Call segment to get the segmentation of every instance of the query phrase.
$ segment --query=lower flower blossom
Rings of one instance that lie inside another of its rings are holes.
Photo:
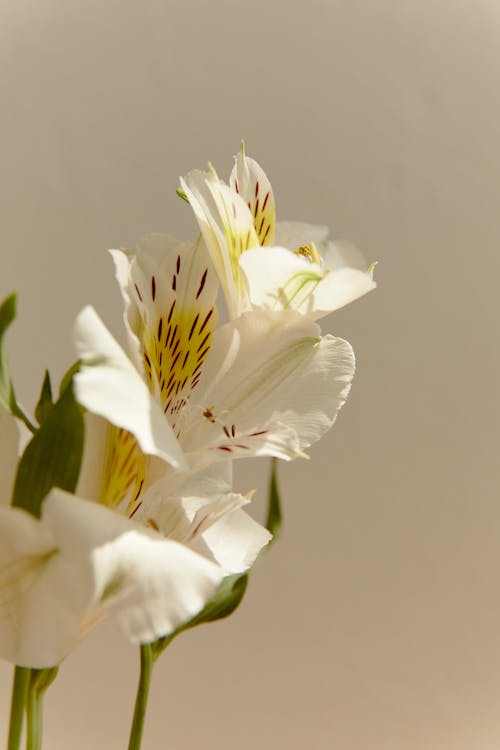
[[[95,440],[99,433],[108,434],[109,426],[104,419],[89,415],[86,446],[78,492],[86,498],[53,488],[43,502],[40,520],[21,509],[7,506],[0,507],[0,656],[18,665],[39,668],[57,665],[100,620],[109,616],[132,643],[147,643],[168,635],[199,612],[213,595],[225,575],[246,571],[261,549],[270,540],[270,534],[241,510],[249,499],[230,491],[230,467],[195,473],[164,472],[160,479],[141,486],[140,499],[131,513],[127,495],[127,487],[109,472],[105,452],[96,450],[104,441]],[[15,422],[8,414],[0,422],[0,441],[11,466],[18,450],[18,434]],[[108,496],[106,481],[122,487],[123,496],[116,495],[114,507],[105,507],[101,501]],[[11,487],[6,486],[4,499],[9,499]],[[122,467],[117,462],[114,469],[119,474]],[[11,486],[13,478],[12,471],[8,476]]]

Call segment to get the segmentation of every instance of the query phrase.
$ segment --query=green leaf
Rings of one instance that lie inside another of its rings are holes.
[[[12,410],[12,403],[15,399],[6,361],[4,342],[4,337],[6,332],[16,317],[17,298],[17,294],[13,293],[4,300],[0,307],[0,402],[10,413]]]
[[[40,425],[43,423],[53,407],[52,391],[49,371],[46,370],[39,399],[35,409],[35,417]]]
[[[23,421],[30,431],[34,433],[36,428],[17,403],[13,386],[9,373],[5,352],[4,341],[5,334],[16,317],[17,303],[17,293],[12,293],[3,302],[0,306],[0,404],[13,415]]]
[[[247,586],[249,577],[248,573],[241,575],[234,575],[226,577],[219,586],[214,596],[198,614],[190,620],[182,625],[169,635],[156,641],[153,645],[155,660],[172,641],[176,637],[181,633],[198,625],[211,622],[228,617],[235,611],[241,602],[245,593]]]
[[[223,579],[214,596],[198,614],[186,623],[181,626],[168,636],[157,641],[153,645],[155,660],[162,651],[181,633],[200,624],[212,622],[228,617],[238,608],[245,594],[248,583],[250,570],[244,574],[236,574]],[[271,471],[268,494],[268,507],[266,523],[266,528],[273,534],[273,538],[268,546],[263,549],[255,562],[254,566],[280,533],[283,520],[277,474],[277,459],[273,458],[271,464]]]
[[[61,396],[69,385],[72,383],[73,376],[79,371],[81,364],[81,360],[77,360],[65,373],[62,378],[59,388],[59,396]]]
[[[266,521],[266,528],[273,536],[271,543],[274,543],[280,534],[283,520],[281,508],[281,502],[277,476],[277,458],[271,459],[271,473],[269,482],[268,499],[268,511]]]
[[[183,629],[207,622],[211,622],[228,617],[236,610],[243,598],[247,587],[249,575],[246,573],[242,575],[234,575],[226,577],[221,583],[213,599],[209,601],[202,611],[191,620]]]
[[[69,492],[74,492],[78,480],[84,444],[84,426],[83,411],[75,400],[72,387],[68,387],[46,417],[41,426],[28,445],[20,461],[14,486],[13,505],[23,508],[39,518],[43,500],[52,487],[58,487]]]

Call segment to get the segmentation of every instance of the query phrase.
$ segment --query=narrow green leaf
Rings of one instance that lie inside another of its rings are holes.
[[[39,518],[43,499],[53,486],[71,492],[75,490],[78,479],[82,457],[84,438],[84,428],[83,411],[74,398],[72,387],[68,387],[46,417],[43,423],[28,445],[20,461],[14,487],[13,505],[23,508]]]
[[[53,407],[52,391],[49,371],[46,370],[39,399],[35,409],[35,417],[40,425],[43,423]]]
[[[266,528],[273,536],[271,543],[274,543],[280,534],[283,520],[281,508],[281,502],[277,474],[277,468],[278,462],[276,458],[272,458],[271,463],[271,473],[269,482],[268,499],[268,511],[266,521]]]
[[[5,351],[4,342],[5,333],[16,318],[17,302],[17,293],[12,293],[0,304],[0,404],[13,415],[23,421],[28,428],[32,433],[36,432],[36,428],[17,403],[13,386],[9,373]]]
[[[219,586],[214,596],[198,614],[190,620],[182,625],[169,635],[156,641],[153,645],[154,651],[155,660],[171,642],[176,637],[181,633],[198,625],[211,622],[228,617],[235,611],[241,602],[245,593],[247,586],[249,577],[248,573],[241,575],[234,575],[226,577]]]
[[[16,317],[17,297],[17,293],[13,293],[4,300],[0,306],[0,401],[8,411],[12,411],[12,401],[15,400],[12,386],[10,378],[5,354],[4,337],[6,332]]]
[[[73,377],[80,369],[81,361],[77,360],[65,373],[62,378],[59,388],[59,396],[61,396],[69,385],[71,384]]]
[[[206,622],[210,622],[227,617],[233,613],[239,605],[245,593],[247,587],[249,575],[246,573],[242,575],[234,575],[226,577],[221,583],[214,597],[204,608],[201,612],[190,621],[183,629],[201,624]]]

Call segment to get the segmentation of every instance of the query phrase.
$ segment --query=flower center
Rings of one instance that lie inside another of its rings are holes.
[[[306,258],[312,262],[318,264],[321,262],[321,257],[319,251],[318,251],[314,242],[308,243],[310,244],[300,246],[300,247],[293,251],[295,254]]]

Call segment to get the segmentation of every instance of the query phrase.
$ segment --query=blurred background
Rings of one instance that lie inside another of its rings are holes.
[[[253,575],[245,602],[234,618],[181,636],[157,663],[143,749],[272,750],[496,750],[500,745],[500,632],[499,319],[500,65],[500,6],[496,0],[312,0],[306,2],[217,0],[182,3],[166,0],[0,0],[1,295],[19,290],[19,317],[8,343],[11,366],[21,400],[31,407],[47,365],[57,378],[72,360],[72,319],[84,304],[92,302],[116,335],[122,337],[120,304],[106,248],[133,244],[145,231],[164,231],[188,238],[196,232],[189,208],[174,195],[179,175],[210,160],[227,177],[242,136],[273,182],[279,217],[331,225],[333,236],[353,241],[377,267],[378,290],[326,320],[323,328],[352,341],[359,366],[350,398],[333,430],[311,452],[312,460],[281,466],[286,529],[280,542]],[[138,668],[138,654],[109,626],[96,630],[67,661],[46,699],[46,749],[126,748]],[[256,516],[264,510],[267,461],[238,467],[238,489],[259,488]],[[1,732],[5,733],[11,670],[0,665]]]

